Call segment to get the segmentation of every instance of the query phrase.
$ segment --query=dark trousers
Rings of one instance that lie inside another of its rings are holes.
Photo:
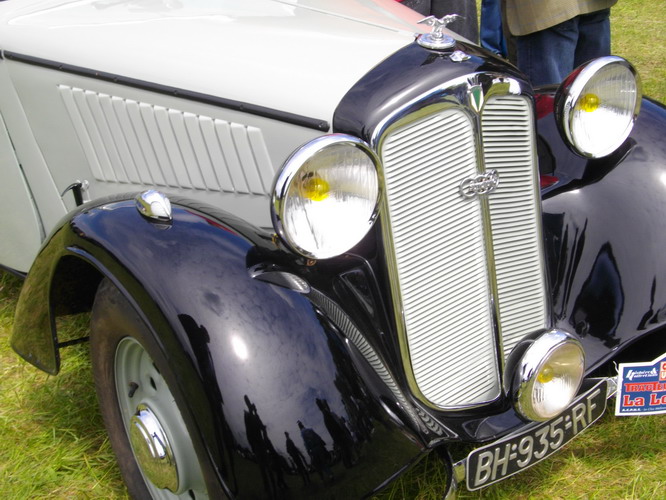
[[[516,37],[517,47],[517,65],[529,78],[533,85],[558,84],[576,67],[594,58],[610,55],[610,9],[605,9],[597,12],[579,16],[547,29],[524,36]]]

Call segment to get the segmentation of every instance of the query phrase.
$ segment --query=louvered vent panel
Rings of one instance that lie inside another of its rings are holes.
[[[459,187],[461,180],[476,173],[475,143],[470,119],[461,110],[448,110],[411,124],[392,133],[386,138],[382,151],[388,206],[409,352],[416,382],[423,395],[432,403],[445,407],[472,405],[492,400],[500,394],[496,349],[493,331],[484,240],[483,217],[479,201],[461,198]]]
[[[274,173],[260,129],[217,119],[73,87],[61,85],[59,89],[94,177],[101,182],[134,184],[148,186],[168,186],[178,188],[266,195],[270,192]]]
[[[507,96],[491,98],[483,109],[482,128],[486,169],[497,169],[500,180],[499,188],[488,197],[489,201],[503,349],[505,357],[525,334],[545,328],[547,311],[545,289],[545,279],[539,223],[540,213],[537,187],[538,179],[534,161],[535,154],[532,138],[533,129],[531,105],[524,97]]]

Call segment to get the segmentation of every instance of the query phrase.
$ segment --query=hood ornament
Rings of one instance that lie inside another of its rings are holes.
[[[443,28],[452,22],[461,17],[459,14],[451,14],[441,17],[443,18],[437,18],[434,16],[429,16],[419,21],[418,24],[425,24],[432,27],[431,33],[423,34],[419,35],[417,39],[417,43],[422,46],[431,49],[439,50],[446,49],[453,47],[456,43],[454,38],[442,32]]]

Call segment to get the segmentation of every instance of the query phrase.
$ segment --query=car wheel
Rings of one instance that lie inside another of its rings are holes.
[[[167,359],[153,333],[122,293],[106,278],[100,286],[96,295],[91,322],[91,353],[93,372],[100,408],[111,443],[130,494],[134,498],[168,500],[176,499],[197,500],[208,498],[201,468],[191,439],[177,403],[174,392],[165,379],[173,379]]]

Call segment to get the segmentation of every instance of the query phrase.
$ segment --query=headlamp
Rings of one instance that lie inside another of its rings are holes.
[[[564,138],[577,153],[589,158],[597,158],[609,155],[623,143],[631,131],[640,108],[641,96],[641,87],[639,78],[634,68],[625,60],[619,57],[611,56],[593,60],[578,68],[567,77],[558,89],[555,106],[559,125]]]
[[[277,177],[272,196],[272,219],[276,231],[289,247],[298,253],[309,258],[318,259],[330,258],[344,253],[354,246],[366,235],[377,215],[379,193],[378,158],[366,143],[355,137],[343,134],[333,134],[316,138],[300,148],[288,158]]]

